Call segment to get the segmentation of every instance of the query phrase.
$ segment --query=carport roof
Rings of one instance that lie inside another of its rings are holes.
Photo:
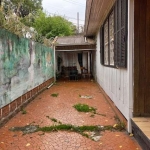
[[[77,35],[73,36],[60,37],[57,39],[56,48],[57,52],[58,50],[61,51],[67,51],[71,50],[69,51],[88,50],[95,50],[96,48],[96,44],[94,40],[85,38],[83,35]]]

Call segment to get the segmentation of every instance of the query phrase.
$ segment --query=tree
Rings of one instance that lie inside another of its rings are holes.
[[[44,12],[40,11],[39,12],[39,13],[37,17],[35,18],[34,23],[34,27],[38,33],[42,35],[43,36],[47,36],[45,37],[49,38],[57,36],[66,36],[71,35],[75,33],[75,29],[76,29],[74,25],[66,19],[63,17],[55,15],[56,16],[47,16]]]
[[[28,15],[30,13],[35,13],[40,9],[42,9],[42,0],[1,0],[4,6],[3,6],[5,10],[6,11],[10,10],[8,9],[14,10],[15,13],[20,17],[24,17]]]

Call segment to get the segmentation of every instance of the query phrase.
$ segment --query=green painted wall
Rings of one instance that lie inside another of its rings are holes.
[[[7,31],[6,30],[0,29],[0,108],[8,104],[14,100],[32,89],[41,84],[45,81],[53,77],[54,75],[54,54],[52,49],[45,46],[39,43],[34,42],[24,38],[20,38],[17,36]]]

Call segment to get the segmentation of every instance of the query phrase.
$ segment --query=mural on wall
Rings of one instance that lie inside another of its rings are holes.
[[[0,34],[0,108],[8,104],[17,98],[36,87],[54,76],[54,57],[53,50],[39,43],[34,42],[27,39],[21,38],[5,30],[0,29]]]

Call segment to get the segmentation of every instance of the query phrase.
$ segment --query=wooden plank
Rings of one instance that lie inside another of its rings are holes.
[[[140,45],[139,45],[140,47],[139,60],[140,58],[139,62],[140,60],[139,69],[139,77],[140,75],[139,84],[139,94],[138,98],[139,97],[140,113],[141,115],[144,114],[144,110],[145,96],[145,88],[146,90],[145,85],[145,65],[146,49],[146,8],[145,10],[146,6],[146,1],[148,0],[144,0],[140,2],[140,17],[139,19],[140,23],[139,21],[140,27],[140,35],[139,33],[140,39]]]
[[[137,116],[139,115],[139,96],[138,98],[139,94],[139,45],[140,41],[139,30],[140,26],[139,25],[140,4],[140,0],[136,0],[135,3],[134,18],[134,59],[135,57],[134,62],[134,115]]]
[[[146,11],[147,9],[146,22],[146,59],[145,57],[146,63],[146,84],[145,93],[146,91],[145,96],[145,112],[149,114],[150,116],[150,1],[148,0],[147,1],[147,7]]]

